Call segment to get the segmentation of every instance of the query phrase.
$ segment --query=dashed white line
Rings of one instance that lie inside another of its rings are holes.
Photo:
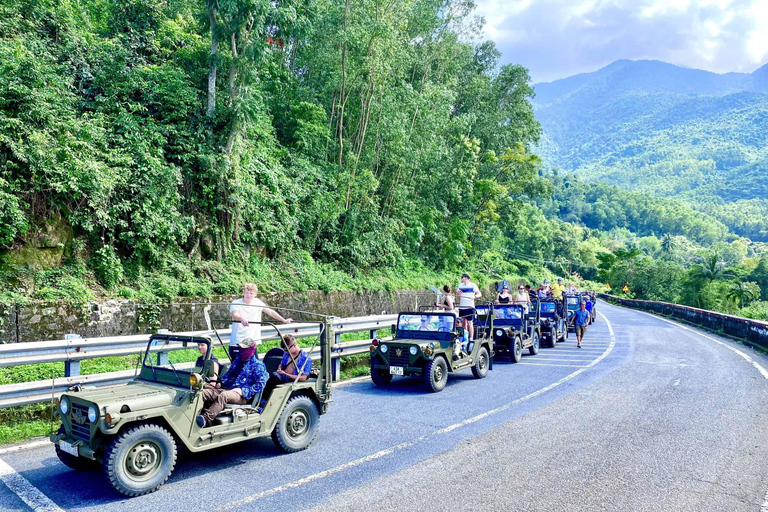
[[[632,311],[649,316],[658,320],[666,322],[675,326],[693,333],[710,340],[736,353],[754,366],[761,374],[766,379],[768,379],[768,371],[754,360],[747,354],[739,350],[727,343],[718,340],[712,337],[697,331],[686,326],[678,323],[646,312],[629,309]]]
[[[768,491],[767,491],[763,505],[761,507],[760,512],[768,512]]]
[[[583,368],[586,366],[580,365],[557,364],[538,363],[534,363],[522,362],[517,364],[526,365],[547,366],[552,367],[575,368]]]
[[[603,314],[598,312],[605,322],[610,332],[612,340],[608,348],[598,357],[591,362],[559,380],[537,391],[497,408],[423,436],[411,441],[405,442],[344,464],[309,476],[223,505],[215,509],[214,512],[224,512],[247,505],[264,498],[291,489],[296,488],[341,472],[346,470],[386,456],[415,445],[430,438],[450,432],[508,409],[513,406],[541,395],[551,390],[574,378],[603,360],[611,352],[615,345],[615,336],[611,324]]]
[[[0,480],[28,506],[35,512],[65,512],[25,478],[17,473],[13,468],[4,461],[0,460]]]

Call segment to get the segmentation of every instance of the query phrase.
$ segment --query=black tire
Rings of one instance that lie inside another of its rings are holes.
[[[474,377],[479,379],[484,378],[487,376],[489,369],[489,362],[490,358],[489,353],[486,347],[481,347],[478,353],[477,359],[471,369]]]
[[[522,340],[520,336],[515,336],[512,342],[509,351],[511,363],[519,363],[522,359]]]
[[[100,466],[100,462],[83,457],[75,457],[61,450],[58,444],[55,444],[55,450],[56,454],[60,461],[68,467],[76,471],[80,472],[97,470]],[[63,434],[65,431],[63,424],[58,429],[58,434]]]
[[[540,339],[538,333],[534,332],[533,335],[533,342],[531,346],[529,348],[529,354],[534,355],[538,354],[540,345]]]
[[[427,389],[432,392],[438,392],[444,389],[447,383],[448,373],[448,367],[444,358],[440,357],[436,357],[428,362],[425,367],[423,378]]]
[[[319,421],[319,412],[316,405],[312,399],[305,395],[298,395],[290,398],[282,412],[272,433],[272,439],[277,447],[288,453],[294,453],[308,448],[316,437]]]
[[[371,365],[370,372],[373,383],[377,386],[383,387],[387,386],[392,382],[393,376],[388,371],[374,368],[372,363]]]
[[[116,436],[108,447],[103,459],[103,469],[106,477],[117,491],[127,496],[138,496],[153,492],[166,482],[175,467],[177,450],[174,438],[165,428],[155,424],[143,424],[129,428]]]

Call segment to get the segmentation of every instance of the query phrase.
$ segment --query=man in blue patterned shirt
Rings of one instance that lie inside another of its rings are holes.
[[[255,356],[256,346],[255,341],[251,338],[245,338],[236,345],[240,348],[238,360],[233,362],[228,371],[221,377],[221,381],[214,386],[210,385],[203,390],[202,395],[204,406],[202,414],[197,417],[197,424],[202,428],[210,425],[214,418],[224,409],[226,404],[245,404],[249,402],[263,390],[268,378],[265,365]]]

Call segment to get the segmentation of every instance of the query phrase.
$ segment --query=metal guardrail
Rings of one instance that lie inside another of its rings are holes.
[[[0,367],[55,362],[65,362],[66,376],[44,381],[27,382],[0,386],[0,408],[27,404],[45,401],[66,391],[75,384],[103,386],[124,384],[135,378],[136,370],[132,370],[86,375],[79,375],[79,362],[86,359],[140,354],[146,349],[150,335],[136,335],[120,337],[92,338],[74,338],[59,340],[0,345]],[[387,328],[396,321],[398,315],[375,315],[366,317],[339,318],[334,320],[336,338],[332,351],[334,381],[340,373],[340,358],[369,352],[370,341],[376,336],[376,330]],[[317,336],[320,332],[320,326],[317,322],[316,323],[286,324],[278,326],[283,334],[291,334],[298,338]],[[340,343],[341,334],[368,330],[370,334],[368,339]],[[262,337],[263,341],[276,340],[278,335],[265,329]],[[177,334],[186,335],[211,335],[213,331],[190,331]],[[219,330],[223,342],[228,343],[231,330]],[[163,353],[184,347],[160,347],[154,352]],[[310,352],[313,359],[318,359],[320,352],[319,346]]]

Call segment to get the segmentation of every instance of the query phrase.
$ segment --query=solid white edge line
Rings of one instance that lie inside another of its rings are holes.
[[[586,366],[578,365],[558,364],[536,363],[531,363],[522,362],[517,364],[526,365],[546,366],[550,367],[573,368],[583,368]]]
[[[658,320],[663,321],[715,342],[734,352],[753,365],[761,374],[766,379],[768,379],[768,371],[754,360],[750,356],[727,343],[718,340],[712,337],[674,321],[645,312],[636,310],[631,308],[623,308],[625,309],[649,316]]]
[[[513,406],[536,397],[569,381],[600,362],[611,352],[615,345],[615,336],[611,324],[602,313],[598,312],[608,326],[612,340],[610,346],[598,357],[587,365],[559,380],[537,391],[497,408],[428,434],[422,436],[414,440],[402,443],[375,453],[289,483],[281,485],[221,506],[215,509],[214,512],[223,512],[247,505],[263,498],[325,478],[343,471],[389,455],[395,452],[417,444],[437,435],[442,435],[508,409]]]
[[[37,440],[24,444],[12,446],[4,448],[0,448],[0,455],[5,455],[5,454],[18,452],[36,448],[53,444],[46,437],[45,439]]]
[[[65,512],[60,508],[54,502],[33,485],[25,478],[17,473],[13,468],[4,461],[0,460],[0,480],[29,507],[36,512]]]

